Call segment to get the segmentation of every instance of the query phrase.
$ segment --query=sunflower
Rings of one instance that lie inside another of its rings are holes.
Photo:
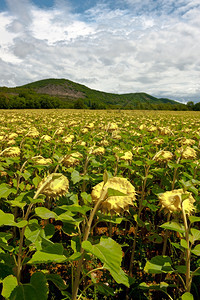
[[[178,153],[180,153],[182,158],[185,159],[195,159],[197,155],[195,150],[189,146],[185,147],[182,147],[177,150]]]
[[[20,156],[20,148],[18,147],[11,147],[4,149],[0,154],[0,156],[7,157],[15,157]]]
[[[68,155],[65,155],[65,156],[62,161],[63,165],[67,167],[72,167],[78,165],[80,163],[80,159],[83,157],[81,153],[77,152],[75,152]]]
[[[107,192],[107,198],[101,203],[100,208],[103,213],[119,214],[129,210],[129,206],[135,204],[136,194],[134,186],[130,183],[127,179],[118,177],[111,177],[104,185],[104,182],[101,182],[94,187],[91,194],[93,202],[96,203],[99,199],[101,196],[102,192]],[[115,191],[109,195],[109,189],[111,189]],[[115,192],[116,190],[116,196],[115,194],[114,196]]]
[[[54,198],[65,195],[68,191],[69,186],[69,182],[67,178],[63,174],[59,173],[53,173],[42,179],[38,186],[38,190],[41,188],[40,194],[41,193],[51,198]]]
[[[162,162],[166,162],[172,159],[173,155],[170,151],[161,150],[155,154],[154,159],[155,161]]]
[[[97,155],[101,155],[105,154],[105,148],[103,147],[99,147],[94,149],[93,149],[91,153],[91,154],[95,155],[99,156]]]
[[[47,159],[40,155],[34,157],[32,157],[32,160],[35,164],[40,165],[47,165],[52,164],[52,160],[49,158],[47,158]]]
[[[120,157],[121,160],[127,161],[131,161],[133,159],[133,155],[131,151],[126,151],[128,152],[125,152],[123,156]]]
[[[175,190],[169,191],[162,193],[159,197],[160,203],[163,209],[167,212],[175,212],[182,211],[183,208],[187,214],[191,214],[194,210],[195,209],[193,204],[195,201],[190,192],[186,191],[185,191],[182,189],[179,189]],[[183,196],[187,196],[185,197],[183,199]]]

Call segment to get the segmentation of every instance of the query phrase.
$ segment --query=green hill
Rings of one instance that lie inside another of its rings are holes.
[[[14,88],[0,87],[0,108],[7,108],[2,106],[2,96],[4,99],[8,108],[80,108],[103,109],[113,109],[117,108],[124,109],[177,109],[178,106],[185,106],[173,100],[162,98],[157,98],[145,93],[139,93],[117,94],[98,91],[66,79],[45,79]]]

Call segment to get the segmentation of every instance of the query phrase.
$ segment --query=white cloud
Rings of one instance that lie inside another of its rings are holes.
[[[48,44],[53,44],[57,42],[61,42],[65,43],[78,38],[92,34],[94,32],[93,28],[86,23],[75,19],[70,14],[66,16],[66,20],[63,20],[63,11],[58,11],[57,9],[53,10],[46,11],[35,9],[33,11],[33,19],[31,28],[33,37],[42,40],[46,40]]]
[[[57,1],[53,8],[44,10],[35,6],[27,0],[6,0],[10,8],[9,12],[0,13],[0,70],[4,77],[0,81],[0,85],[19,85],[44,78],[65,78],[85,84],[92,88],[105,91],[123,93],[143,91],[161,97],[167,97],[178,100],[195,99],[200,101],[199,97],[200,45],[200,22],[199,18],[200,8],[198,1],[174,0],[164,1],[142,0],[126,0],[127,5],[125,9],[120,9],[120,0],[116,1],[116,9],[110,9],[108,5],[100,3],[83,14],[72,13],[72,7],[68,1]]]

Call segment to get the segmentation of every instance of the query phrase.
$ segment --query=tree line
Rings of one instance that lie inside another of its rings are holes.
[[[70,109],[110,109],[141,110],[172,110],[176,111],[189,110],[200,111],[200,102],[197,103],[189,102],[185,105],[180,103],[178,104],[164,103],[153,104],[145,102],[138,102],[134,103],[128,102],[123,104],[117,104],[101,102],[100,98],[96,100],[87,97],[83,99],[71,99],[66,97],[62,99],[58,97],[52,96],[45,94],[39,94],[33,91],[23,91],[18,94],[14,94],[0,93],[0,109],[59,109],[63,108]]]

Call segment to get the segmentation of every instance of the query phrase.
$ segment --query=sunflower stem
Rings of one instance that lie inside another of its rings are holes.
[[[139,203],[138,218],[139,219],[140,219],[141,213],[143,209],[143,202],[145,195],[145,191],[147,179],[147,177],[149,173],[150,166],[147,166],[146,170],[145,168],[145,178],[143,182],[141,196]],[[135,252],[136,246],[136,242],[139,225],[138,227],[138,221],[135,228],[135,231],[133,243],[131,255],[129,269],[129,274],[132,278],[133,274],[133,268]]]
[[[189,229],[187,220],[187,216],[183,207],[183,204],[182,206],[182,214],[184,223],[185,231],[185,238],[187,246],[186,251],[185,249],[186,261],[186,292],[190,292],[191,286],[192,280],[191,282],[190,265],[191,252],[189,242]]]
[[[92,223],[96,213],[98,210],[101,203],[105,200],[106,200],[107,190],[102,191],[101,195],[100,197],[90,214],[90,216],[85,228],[85,232],[84,233],[82,242],[85,241],[87,241],[91,230]],[[83,263],[84,259],[84,254],[85,250],[81,247],[81,249],[80,251],[82,255],[78,263],[78,264],[74,281],[72,293],[72,300],[76,300],[78,292],[80,281],[80,276]]]

